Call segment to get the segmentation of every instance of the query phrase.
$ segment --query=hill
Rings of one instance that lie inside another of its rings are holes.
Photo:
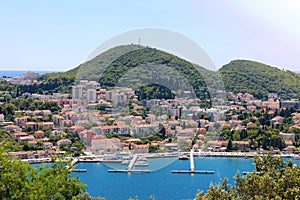
[[[278,93],[282,99],[299,98],[300,94],[300,75],[293,72],[276,68],[265,64],[247,60],[234,60],[220,68],[217,72],[211,71],[173,55],[157,49],[138,45],[123,45],[112,48],[73,69],[63,73],[54,73],[43,75],[39,79],[44,83],[38,86],[32,86],[30,91],[47,92],[69,91],[72,85],[79,80],[83,79],[99,81],[102,87],[108,88],[118,86],[132,87],[144,98],[170,98],[174,96],[172,93],[177,92],[176,95],[180,95],[183,90],[188,90],[203,100],[216,91],[225,89],[234,93],[245,92],[249,92],[258,98],[262,98],[266,97],[267,93]],[[166,95],[159,95],[162,91]],[[169,88],[169,91],[165,90]]]
[[[265,97],[269,93],[278,93],[279,96],[284,99],[295,98],[300,98],[300,75],[288,70],[282,70],[262,63],[246,60],[235,60],[225,65],[218,70],[222,77],[225,87],[226,91],[231,91],[235,93],[242,92],[248,92],[252,94],[257,98],[261,98]]]
[[[219,88],[216,83],[221,83],[220,78],[216,78],[216,73],[182,59],[173,55],[157,49],[138,45],[124,45],[110,49],[107,51],[84,63],[73,69],[63,73],[57,73],[47,74],[40,77],[40,80],[44,82],[57,82],[59,79],[68,77],[76,82],[82,79],[99,81],[102,87],[106,87],[107,88],[116,86],[131,87],[141,93],[141,88],[146,93],[151,93],[155,95],[147,95],[143,94],[143,97],[150,98],[172,98],[174,95],[170,93],[162,97],[159,93],[167,88],[179,95],[184,90],[190,90],[195,95],[203,99],[207,99],[209,92],[212,93]],[[149,85],[150,86],[145,88],[145,85]]]

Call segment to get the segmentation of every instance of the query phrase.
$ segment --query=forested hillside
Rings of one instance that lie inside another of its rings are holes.
[[[139,45],[123,45],[108,50],[73,69],[63,73],[54,73],[43,75],[38,79],[43,82],[38,88],[36,85],[19,87],[20,92],[28,91],[31,92],[49,92],[68,91],[75,82],[81,79],[85,79],[99,81],[103,87],[108,87],[121,86],[132,87],[140,91],[139,87],[143,87],[143,92],[151,91],[152,94],[156,94],[163,90],[161,86],[168,88],[173,92],[176,91],[177,95],[183,90],[188,90],[202,99],[208,98],[216,91],[224,89],[223,84],[226,90],[236,93],[243,92],[250,92],[257,98],[262,98],[266,97],[267,93],[278,93],[281,98],[285,99],[296,98],[300,98],[300,75],[290,71],[286,71],[257,62],[245,60],[238,60],[232,61],[222,67],[216,72],[204,68],[173,55],[154,48],[146,47]],[[142,94],[147,98],[166,98],[174,96],[170,92],[165,95],[152,95]],[[156,84],[156,89],[152,86]],[[149,84],[149,89],[146,88]]]
[[[235,93],[242,92],[249,92],[258,98],[262,98],[268,94],[266,93],[278,93],[280,97],[284,99],[295,98],[300,98],[300,75],[288,70],[283,70],[260,63],[252,61],[244,60],[235,60],[224,66],[218,70],[221,74],[225,87],[227,91],[231,91]]]

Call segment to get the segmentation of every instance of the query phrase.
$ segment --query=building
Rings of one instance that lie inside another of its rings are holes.
[[[44,131],[38,130],[39,131],[35,131],[34,136],[38,139],[44,138],[45,134]]]
[[[137,154],[149,153],[149,144],[143,145],[136,145],[138,144],[134,145],[134,153]]]
[[[14,120],[15,124],[17,125],[21,125],[27,123],[27,118],[28,120],[29,116],[25,116],[21,117],[16,117]]]
[[[4,129],[7,131],[20,132],[21,130],[21,128],[19,126],[15,125],[6,125],[8,126],[4,126]]]
[[[87,103],[95,103],[97,101],[96,94],[96,90],[94,89],[88,89],[86,93],[86,99]]]
[[[293,133],[284,133],[280,132],[278,135],[284,140],[290,140],[294,142],[295,140],[295,134]]]
[[[60,145],[68,145],[72,144],[71,140],[67,139],[62,139],[57,141],[57,145],[58,149],[62,146]]]
[[[232,141],[232,145],[233,147],[237,147],[238,150],[244,150],[248,148],[250,147],[248,146],[250,146],[248,141]]]
[[[114,151],[116,151],[120,149],[121,145],[121,140],[117,138],[111,138],[109,139],[101,137],[97,137],[93,139],[92,138],[91,145],[91,149],[95,151],[116,152]]]
[[[295,100],[287,100],[285,101],[281,101],[280,103],[280,107],[283,108],[299,107],[300,107],[300,102]]]
[[[5,120],[4,115],[2,114],[0,114],[0,122],[4,122]]]
[[[72,99],[74,100],[78,99],[82,99],[83,97],[83,90],[82,86],[73,86],[72,89]]]

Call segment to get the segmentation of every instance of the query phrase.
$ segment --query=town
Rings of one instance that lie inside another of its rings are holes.
[[[136,154],[157,153],[170,153],[187,152],[191,149],[195,152],[255,152],[266,153],[271,150],[276,154],[285,154],[298,153],[300,149],[300,105],[298,99],[286,100],[281,100],[276,93],[269,93],[265,99],[256,99],[249,93],[242,93],[234,94],[230,92],[222,92],[227,98],[225,105],[208,108],[201,108],[199,99],[188,97],[169,99],[140,99],[131,88],[114,88],[110,90],[102,88],[96,81],[80,80],[78,84],[72,87],[72,93],[54,93],[50,95],[25,93],[16,98],[12,98],[9,91],[1,91],[1,112],[0,116],[1,130],[1,144],[6,150],[8,155],[18,157],[25,160],[31,160],[50,161],[51,156],[57,156],[61,154],[70,156],[97,155],[116,155],[123,152]]]

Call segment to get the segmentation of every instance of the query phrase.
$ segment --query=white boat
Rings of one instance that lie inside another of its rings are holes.
[[[300,155],[295,155],[294,158],[296,160],[300,160]]]
[[[148,166],[148,163],[144,161],[137,161],[135,164],[135,166],[144,167]]]
[[[145,157],[140,157],[139,156],[138,161],[147,161],[147,158]]]
[[[181,156],[177,159],[182,160],[188,160],[190,158],[186,155],[182,155],[184,156]]]
[[[121,164],[124,165],[128,165],[130,162],[130,160],[123,160]]]

